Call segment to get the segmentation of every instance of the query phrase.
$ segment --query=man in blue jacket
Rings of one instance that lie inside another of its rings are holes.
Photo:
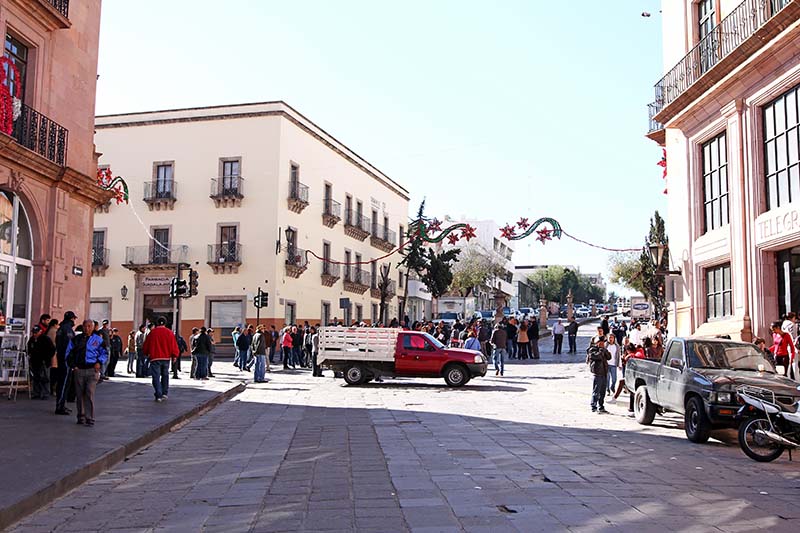
[[[97,329],[95,322],[86,318],[81,326],[82,332],[71,340],[66,351],[66,360],[68,367],[72,369],[74,376],[76,392],[77,423],[92,427],[95,421],[94,416],[94,397],[96,385],[99,381],[101,367],[108,359],[108,354],[103,337]]]

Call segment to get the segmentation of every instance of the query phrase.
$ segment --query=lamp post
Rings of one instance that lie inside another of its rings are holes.
[[[665,244],[659,243],[648,243],[648,249],[651,260],[655,270],[655,275],[681,275],[681,270],[661,270],[661,266],[666,248]]]

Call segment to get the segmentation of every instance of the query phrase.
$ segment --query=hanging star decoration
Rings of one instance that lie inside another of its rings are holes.
[[[451,225],[442,229],[442,222],[435,219],[429,221],[425,219],[413,221],[409,226],[409,234],[416,236],[425,242],[435,244],[440,243],[447,239],[449,244],[456,244],[462,237],[468,241],[475,236],[475,228],[472,228],[469,224],[459,223]],[[460,236],[455,232],[462,231]],[[438,233],[438,235],[431,235],[434,233]]]
[[[666,149],[662,147],[662,159],[656,164],[659,166],[663,168],[663,170],[662,179],[666,179],[667,175],[667,158]]]
[[[530,236],[534,233],[538,235],[537,240],[544,243],[554,237],[561,239],[562,231],[560,224],[555,219],[547,217],[543,217],[530,224],[527,218],[522,218],[517,222],[516,226],[508,224],[500,230],[502,237],[508,240],[513,241],[521,240]],[[522,229],[524,233],[516,234],[516,228]],[[549,225],[549,228],[545,226],[541,229],[537,229],[545,224]]]
[[[476,238],[476,229],[468,224],[466,224],[462,231],[461,238],[465,239],[468,243],[472,238]]]
[[[500,229],[502,237],[508,240],[512,240],[516,235],[516,227],[508,224]]]
[[[129,202],[129,193],[127,184],[124,179],[119,176],[114,177],[109,166],[97,169],[97,185],[102,189],[108,191],[112,191],[117,205]]]
[[[545,243],[545,241],[552,240],[552,230],[548,228],[544,228],[542,229],[541,229],[536,232],[538,235],[537,240],[543,243]]]

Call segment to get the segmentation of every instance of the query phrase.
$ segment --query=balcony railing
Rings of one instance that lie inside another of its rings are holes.
[[[323,204],[323,210],[322,217],[324,225],[331,228],[335,226],[341,219],[341,204],[330,198],[325,198]]]
[[[109,266],[109,249],[100,247],[92,247],[92,268],[105,268]]]
[[[173,265],[182,262],[186,262],[188,254],[188,245],[176,245],[163,247],[155,242],[149,246],[140,246],[126,247],[126,253],[125,266],[169,265]]]
[[[658,111],[658,107],[656,103],[649,103],[648,106],[648,112],[649,124],[648,133],[652,133],[664,129],[663,125],[654,119],[654,117]]]
[[[60,166],[66,166],[66,161],[68,138],[68,130],[41,113],[22,103],[21,114],[14,123],[12,137],[22,146],[33,151]]]
[[[730,54],[746,40],[752,36],[776,14],[793,1],[791,0],[745,0],[730,13],[655,85],[655,96],[654,109],[656,115],[685,92],[717,63]]]
[[[366,287],[370,287],[371,273],[360,269],[356,266],[345,266],[345,281]]]
[[[221,199],[226,198],[239,199],[243,198],[243,186],[244,178],[237,176],[223,176],[223,177],[211,179],[211,188],[210,197],[214,199]]]
[[[309,188],[305,185],[299,182],[300,181],[290,180],[289,187],[288,206],[290,210],[296,213],[301,213],[309,204]]]
[[[177,183],[173,180],[156,180],[154,181],[144,183],[144,194],[143,198],[145,202],[172,201],[176,201]]]
[[[321,276],[323,285],[330,287],[340,278],[341,269],[339,264],[334,263],[322,262],[322,271]]]
[[[241,264],[242,260],[241,252],[242,248],[241,244],[233,242],[208,245],[208,264],[231,264],[229,263]]]
[[[285,260],[286,272],[290,277],[297,278],[308,268],[308,255],[306,251],[290,245],[286,250]]]
[[[346,231],[349,235],[363,241],[371,232],[371,220],[358,212],[351,209],[350,210],[346,210],[344,223]]]
[[[379,239],[389,244],[394,245],[396,241],[396,233],[388,228],[382,225],[377,224],[373,224],[372,229],[372,237]]]
[[[58,12],[66,18],[69,18],[69,0],[46,0],[49,4],[53,6]]]

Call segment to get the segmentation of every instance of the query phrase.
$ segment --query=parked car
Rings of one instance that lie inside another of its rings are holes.
[[[723,339],[691,338],[676,338],[669,341],[661,361],[629,359],[625,372],[625,386],[634,396],[635,418],[641,425],[650,425],[657,413],[674,412],[684,415],[685,433],[690,441],[698,443],[706,442],[712,429],[738,427],[739,421],[736,416],[739,408],[736,388],[746,385],[772,390],[781,403],[792,405],[800,399],[800,392],[796,383],[777,374],[773,365],[752,344]]]
[[[495,311],[491,310],[483,310],[477,312],[480,313],[482,319],[485,320],[494,321]]]
[[[588,318],[591,314],[591,312],[589,308],[584,306],[580,306],[574,309],[574,315],[578,318]]]
[[[560,306],[559,313],[559,317],[562,318],[567,318],[568,312],[568,305],[565,304]]]
[[[528,320],[533,317],[535,316],[534,309],[529,307],[522,307],[519,309],[519,313],[522,320]]]
[[[463,317],[461,313],[455,312],[443,312],[437,314],[434,320],[436,323],[443,322],[451,326],[456,323],[457,320],[463,322]]]
[[[350,385],[360,385],[379,376],[419,377],[427,378],[442,377],[450,388],[464,386],[471,378],[486,375],[487,360],[480,352],[466,349],[448,348],[427,333],[404,331],[392,328],[358,328],[324,327],[320,329],[318,362],[321,366],[343,373],[345,381]]]

